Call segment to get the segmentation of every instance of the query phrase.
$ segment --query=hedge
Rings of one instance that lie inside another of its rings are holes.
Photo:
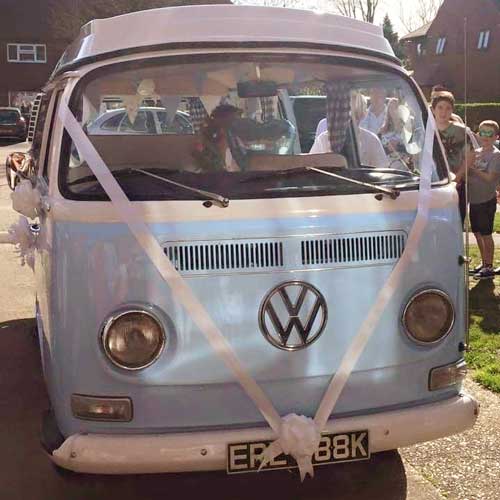
[[[467,121],[469,126],[472,130],[476,131],[480,123],[485,120],[494,120],[500,123],[500,103],[495,102],[491,103],[468,103],[466,107],[464,104],[455,104],[455,113],[465,120],[465,109],[467,106]]]

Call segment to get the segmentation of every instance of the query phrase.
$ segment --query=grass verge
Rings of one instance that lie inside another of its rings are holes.
[[[466,359],[474,380],[492,391],[500,393],[500,276],[496,276],[493,280],[474,281],[471,277],[469,298],[470,308],[470,345],[471,349],[466,355]],[[480,262],[478,246],[471,245],[470,254],[473,266]],[[495,267],[500,266],[500,249],[495,250]],[[499,213],[495,222],[500,225]]]

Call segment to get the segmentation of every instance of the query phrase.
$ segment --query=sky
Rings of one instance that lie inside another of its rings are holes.
[[[413,7],[417,4],[417,0],[381,0],[381,2],[377,9],[376,16],[376,20],[377,24],[382,24],[382,21],[386,13],[388,14],[394,27],[394,30],[398,33],[400,37],[407,34],[408,30],[403,26],[400,20],[401,5],[404,4],[405,13],[412,12]]]
[[[400,21],[401,5],[404,5],[404,9],[406,16],[414,10],[419,0],[380,0],[376,13],[375,23],[381,25],[385,14],[389,14],[390,19],[396,32],[401,36],[405,35],[408,31]],[[317,10],[331,11],[331,6],[333,2],[330,0],[293,0],[293,2],[289,0],[282,0],[288,5],[297,5],[298,8],[303,8]],[[279,5],[281,0],[233,0],[235,3],[242,4],[265,5]],[[416,25],[415,29],[420,27]]]

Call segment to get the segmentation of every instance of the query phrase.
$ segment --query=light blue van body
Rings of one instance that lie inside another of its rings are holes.
[[[267,432],[267,421],[196,326],[188,310],[183,308],[125,223],[118,221],[107,201],[100,202],[105,215],[97,217],[96,203],[67,199],[60,193],[63,128],[57,117],[61,96],[69,100],[82,71],[98,69],[107,56],[91,57],[95,46],[87,42],[94,28],[128,22],[129,15],[88,26],[79,41],[70,48],[51,82],[52,97],[46,109],[39,181],[51,205],[42,217],[35,271],[37,287],[37,317],[43,367],[51,408],[44,426],[44,446],[57,464],[77,471],[122,473],[212,469],[223,467],[225,447],[240,431]],[[350,195],[286,198],[272,201],[279,210],[262,213],[260,199],[231,201],[228,207],[201,208],[201,201],[168,201],[166,207],[177,202],[175,215],[167,209],[146,224],[241,361],[244,368],[268,396],[279,415],[296,414],[313,417],[342,360],[404,250],[416,216],[417,189],[402,191],[398,199],[383,198],[375,192]],[[434,368],[461,364],[466,342],[463,240],[455,186],[443,176],[431,189],[429,218],[416,251],[344,387],[330,417],[333,423],[360,422],[373,432],[376,452],[470,428],[477,416],[477,404],[469,397],[462,398],[461,378],[431,391],[430,374]],[[263,333],[259,315],[264,299],[276,287],[289,282],[310,284],[324,297],[328,313],[325,328],[311,346],[293,351],[274,347]],[[101,340],[106,322],[119,312],[145,310],[160,322],[167,340],[156,362],[142,370],[125,370],[110,362]],[[411,298],[423,290],[438,290],[448,297],[454,313],[453,327],[438,341],[426,345],[411,338],[403,324],[404,311]],[[78,417],[71,403],[73,396],[129,399],[132,409],[130,421],[108,421]],[[169,435],[181,441],[186,436],[199,436],[201,458],[218,453],[216,462],[169,466],[163,455]],[[184,15],[194,9],[221,16],[269,16],[268,8],[207,6],[160,10],[158,15]],[[391,51],[373,26],[364,34],[383,45],[372,52],[368,42],[362,55],[345,43],[342,50],[355,60],[365,57],[373,64],[390,65],[392,73],[403,71],[379,55],[382,50]],[[157,459],[156,466],[142,465],[140,458],[126,455],[142,445],[143,457],[151,451]],[[369,422],[387,416],[387,430]],[[358,30],[364,24],[332,17],[332,23],[353,23]],[[428,408],[433,408],[432,419],[422,418]],[[100,442],[112,443],[110,448],[100,450]],[[299,15],[287,10],[284,20]],[[219,438],[219,448],[206,445]],[[424,110],[421,94],[414,98]],[[395,439],[381,442],[394,431]],[[87,205],[93,216],[85,218]]]
[[[183,308],[173,299],[171,291],[123,224],[93,224],[62,222],[54,226],[53,272],[50,296],[52,330],[59,333],[44,339],[43,355],[49,391],[57,420],[64,435],[82,432],[161,432],[265,424],[263,417],[218,358]],[[243,269],[236,272],[222,269],[199,276],[190,272],[183,273],[196,295],[205,306],[244,364],[270,397],[280,414],[294,412],[313,415],[335,370],[397,260],[393,257],[365,260],[356,255],[346,256],[346,261],[302,266],[300,248],[301,241],[334,238],[367,238],[401,235],[405,242],[416,212],[395,213],[388,215],[336,215],[328,217],[274,219],[208,223],[156,224],[150,227],[165,245],[177,242],[238,242],[285,241],[285,261],[282,269]],[[333,414],[340,416],[363,414],[427,403],[456,395],[461,388],[454,387],[432,392],[427,387],[431,368],[455,362],[461,357],[460,343],[464,341],[463,316],[458,313],[451,333],[437,347],[418,346],[407,337],[401,324],[402,311],[409,297],[422,288],[437,288],[452,296],[457,311],[463,311],[464,297],[458,258],[463,252],[461,242],[456,238],[459,215],[455,205],[445,209],[433,210],[414,262],[403,278],[399,293],[391,300],[347,384]],[[290,352],[272,348],[259,330],[258,309],[264,297],[274,286],[290,280],[300,280],[313,284],[327,299],[329,316],[325,331],[309,349]],[[110,365],[101,348],[99,338],[104,319],[114,310],[138,304],[153,309],[170,334],[167,347],[157,362],[142,373],[126,373]],[[68,402],[73,393],[130,396],[134,403],[134,420],[129,423],[103,423],[83,421],[73,417]]]

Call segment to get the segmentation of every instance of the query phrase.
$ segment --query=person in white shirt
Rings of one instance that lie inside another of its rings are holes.
[[[316,138],[322,133],[326,131],[327,131],[327,120],[326,118],[322,118],[318,123],[315,134],[315,138]]]
[[[360,122],[361,127],[374,133],[374,134],[378,134],[386,119],[387,111],[386,100],[387,94],[385,89],[381,87],[373,87],[370,91],[370,104],[366,115]]]
[[[367,166],[385,168],[389,168],[389,161],[386,155],[380,139],[373,133],[357,125],[362,117],[366,115],[366,102],[364,98],[361,94],[357,93],[352,95],[351,102],[352,119],[356,130],[358,142],[358,149],[360,157],[360,161],[363,166]],[[310,151],[310,154],[331,152],[331,149],[327,127],[327,121],[325,117],[318,123],[316,139]]]

